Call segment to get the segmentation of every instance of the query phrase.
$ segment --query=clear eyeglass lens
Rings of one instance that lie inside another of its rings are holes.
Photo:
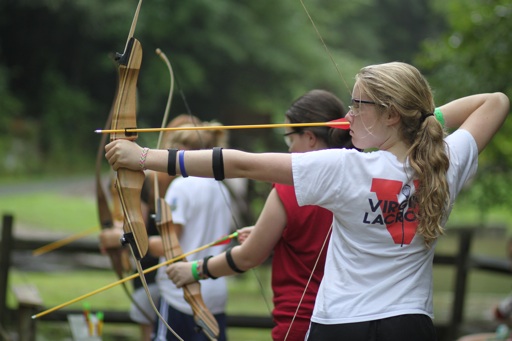
[[[284,135],[284,140],[286,145],[288,146],[286,147],[290,147],[292,143],[290,136],[286,135],[285,137]]]
[[[360,114],[359,107],[353,106],[348,106],[349,110],[349,114],[353,117],[355,117],[359,115]]]

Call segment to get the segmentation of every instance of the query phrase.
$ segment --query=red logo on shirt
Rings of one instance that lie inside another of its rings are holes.
[[[418,223],[416,218],[418,210],[415,199],[411,196],[411,190],[410,186],[399,181],[384,179],[373,179],[371,189],[371,191],[375,193],[378,200],[375,203],[373,199],[369,199],[371,212],[377,213],[380,207],[381,214],[370,216],[367,212],[365,215],[365,222],[373,224],[385,224],[388,231],[396,244],[410,244],[415,234]],[[402,202],[398,202],[398,197],[401,192],[406,197]],[[414,186],[418,187],[417,181],[414,181]]]

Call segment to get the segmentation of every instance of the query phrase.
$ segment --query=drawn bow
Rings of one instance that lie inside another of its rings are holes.
[[[161,197],[159,188],[158,173],[154,171],[155,218],[155,222],[163,242],[165,258],[168,260],[181,256],[183,253],[172,219],[171,209],[165,200]],[[201,286],[199,282],[194,282],[183,287],[184,298],[191,307],[197,328],[206,335],[209,340],[217,340],[219,333],[219,329],[218,324],[215,318],[204,303],[201,293]],[[170,108],[174,86],[174,77],[171,65],[165,54],[158,50],[157,53],[166,64],[169,71],[171,83],[170,90],[164,116],[161,127],[165,127]],[[157,149],[161,148],[163,132],[161,130],[157,144]],[[181,260],[186,262],[186,259]]]
[[[142,1],[139,0],[124,52],[115,54],[118,65],[119,76],[118,87],[112,111],[111,127],[122,129],[130,127],[136,127],[136,111],[137,107],[136,96],[136,86],[142,59],[142,50],[140,42],[133,36]],[[141,191],[145,176],[143,170],[135,171],[124,169],[118,169],[116,176],[116,187],[119,197],[124,217],[123,229],[125,233],[123,239],[123,244],[129,244],[133,255],[138,262],[148,251],[148,238],[141,209]],[[110,135],[110,141],[121,139],[135,140],[137,136],[127,136],[123,133],[115,133]]]
[[[107,135],[102,135],[98,149],[96,159],[96,166],[95,177],[98,217],[100,222],[100,228],[103,230],[115,227],[115,222],[124,220],[120,203],[115,192],[114,184],[109,185],[109,187],[113,203],[111,208],[108,203],[107,196],[104,190],[101,177],[101,165],[104,155],[104,149]],[[108,255],[113,269],[116,275],[119,280],[123,279],[126,275],[131,275],[132,267],[127,250],[119,247],[105,249]],[[134,299],[127,285],[124,281],[122,284],[123,290],[134,306],[149,320],[151,320],[147,313]],[[110,127],[114,110],[114,103],[104,127]]]
[[[158,317],[164,322],[167,327],[178,339],[182,340],[166,322],[156,308],[150,294],[144,275],[140,260],[145,256],[148,250],[148,238],[141,207],[141,192],[145,177],[143,170],[134,171],[122,168],[117,170],[116,177],[116,186],[124,217],[122,245],[129,245],[135,259],[136,267],[150,303]],[[127,41],[124,52],[116,55],[119,75],[118,87],[113,106],[111,125],[112,129],[124,129],[136,126],[136,113],[137,107],[136,88],[138,76],[142,60],[142,48],[140,42],[133,37],[142,1],[139,0]],[[109,136],[111,141],[122,139],[134,140],[138,137],[134,135],[129,136],[123,133],[114,133]]]

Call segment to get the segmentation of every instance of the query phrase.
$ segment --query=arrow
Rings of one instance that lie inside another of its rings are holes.
[[[140,273],[136,273],[122,279],[107,285],[83,295],[61,304],[34,315],[30,318],[35,319],[43,316],[72,304],[89,297],[107,290],[113,287],[126,282],[140,276]],[[227,243],[230,239],[238,237],[238,232],[236,231],[210,243],[176,257],[168,260],[146,269],[141,273],[145,274],[154,271],[162,266],[171,264],[210,247]]]
[[[137,128],[115,129],[101,129],[95,130],[95,133],[108,134],[123,133],[127,135],[133,135],[137,133],[159,132],[164,131],[173,131],[196,130],[224,130],[247,129],[277,128],[290,127],[321,127],[326,126],[338,129],[346,130],[350,129],[350,123],[344,118],[339,119],[327,122],[294,123],[267,124],[247,125],[210,126],[199,126],[156,128]]]
[[[32,255],[35,256],[39,256],[41,255],[57,249],[63,246],[71,243],[77,240],[94,233],[98,231],[98,227],[94,227],[84,231],[64,238],[53,242],[43,246],[37,249],[33,250]]]

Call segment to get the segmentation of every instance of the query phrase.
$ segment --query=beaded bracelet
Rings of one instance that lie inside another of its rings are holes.
[[[139,162],[140,167],[142,170],[146,170],[145,165],[146,158],[149,150],[149,148],[145,147],[144,147],[141,154]]]

